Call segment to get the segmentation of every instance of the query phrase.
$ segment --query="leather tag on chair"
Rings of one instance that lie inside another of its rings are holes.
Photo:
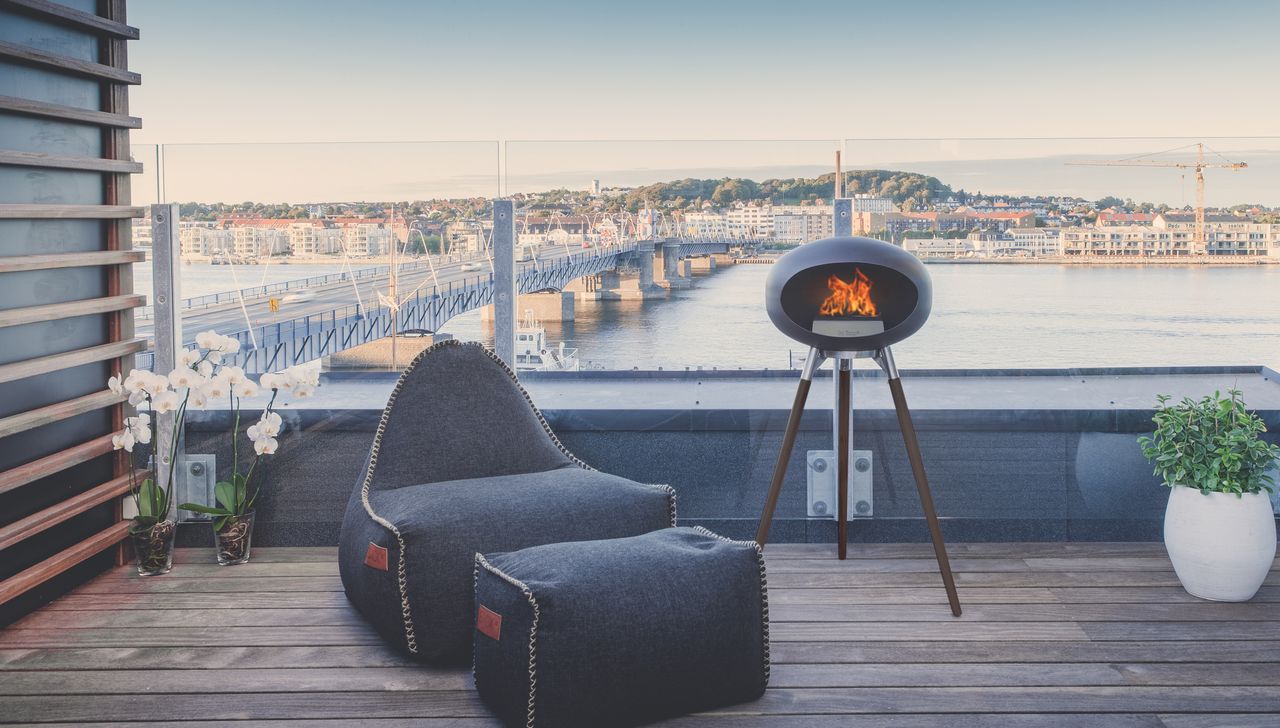
[[[383,571],[388,571],[388,549],[371,542],[368,548],[364,562],[366,566]]]
[[[476,627],[478,631],[494,640],[500,640],[502,616],[482,605],[479,605],[476,622]]]

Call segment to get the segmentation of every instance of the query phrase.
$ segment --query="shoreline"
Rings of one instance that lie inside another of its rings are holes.
[[[1189,260],[1151,258],[1101,257],[1086,257],[1066,256],[1050,258],[921,258],[922,263],[930,264],[985,265],[1067,265],[1087,267],[1094,266],[1147,267],[1263,267],[1280,264],[1280,258],[1255,256],[1240,260],[1226,259]]]

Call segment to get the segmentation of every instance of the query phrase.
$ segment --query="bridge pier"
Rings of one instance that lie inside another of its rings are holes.
[[[564,291],[520,294],[516,301],[516,315],[517,323],[522,320],[526,312],[531,310],[537,319],[544,322],[556,322],[573,321],[575,317],[575,299],[577,294],[571,290]],[[482,322],[494,322],[494,307],[490,305],[481,309]]]
[[[686,288],[692,285],[687,269],[682,270],[681,262],[679,258],[679,243],[663,243],[662,249],[663,265],[662,269],[663,277],[663,284],[668,288]]]

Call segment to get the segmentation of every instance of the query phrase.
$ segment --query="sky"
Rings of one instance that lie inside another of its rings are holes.
[[[150,144],[165,144],[165,177],[159,193],[171,199],[301,200],[492,194],[563,185],[632,184],[695,172],[709,176],[771,176],[830,167],[835,149],[845,149],[846,167],[942,163],[952,175],[966,172],[995,192],[1035,191],[1027,185],[1088,194],[1127,194],[1177,204],[1187,184],[1176,170],[1065,169],[1062,156],[1133,156],[1203,139],[1225,155],[1252,161],[1244,173],[1210,173],[1210,202],[1280,202],[1280,95],[1274,91],[1280,56],[1273,29],[1280,23],[1280,1],[1133,0],[840,2],[666,2],[487,2],[271,0],[132,0],[129,19],[143,34],[131,47],[131,65],[144,79],[131,96],[131,111],[145,122],[133,141],[145,162]],[[1037,170],[1007,177],[987,161],[1042,158]],[[1061,140],[1106,136],[1106,143]],[[156,190],[154,177],[138,187]]]

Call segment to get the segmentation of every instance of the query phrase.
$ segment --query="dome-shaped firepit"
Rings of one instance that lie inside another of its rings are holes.
[[[834,237],[807,243],[785,254],[774,264],[766,283],[766,310],[773,324],[786,336],[822,351],[873,351],[903,340],[921,328],[931,312],[932,285],[925,266],[914,255],[890,243],[863,237]]]

